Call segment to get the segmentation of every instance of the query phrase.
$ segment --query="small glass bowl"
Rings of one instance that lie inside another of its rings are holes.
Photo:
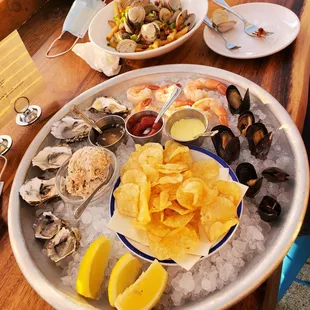
[[[68,165],[71,158],[69,158],[59,169],[56,175],[56,190],[59,195],[65,203],[72,205],[80,205],[87,199],[80,196],[74,196],[69,193],[66,189],[65,184],[65,179],[67,175]],[[97,201],[101,198],[108,192],[113,189],[113,186],[116,181],[119,174],[119,165],[116,157],[114,153],[109,150],[102,147],[95,147],[102,149],[109,154],[112,160],[113,173],[108,183],[94,196],[92,200],[92,204]]]

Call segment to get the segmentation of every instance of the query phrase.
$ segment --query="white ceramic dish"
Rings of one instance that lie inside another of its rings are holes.
[[[201,148],[197,146],[189,146],[191,155],[194,161],[209,159],[213,159],[217,161],[220,167],[227,168],[229,169],[229,179],[238,183],[238,179],[234,172],[231,168],[225,161],[215,154],[205,149]],[[147,261],[152,262],[156,259],[148,247],[133,241],[121,234],[117,233],[118,237],[128,249],[132,252],[137,256]],[[206,258],[215,253],[222,247],[230,240],[237,229],[238,225],[234,225],[221,239],[215,241],[211,247],[208,256],[201,257],[201,259]],[[115,198],[111,192],[110,205],[110,214],[112,218],[116,207]],[[177,266],[176,262],[172,260],[162,260],[164,261],[159,261],[162,265],[171,266]],[[241,201],[237,209],[237,215],[240,220],[242,215],[243,209],[243,202]],[[120,177],[114,187],[113,192],[119,186],[120,182]]]
[[[25,179],[34,176],[34,172],[30,172],[31,161],[40,148],[55,142],[50,134],[51,124],[68,114],[72,105],[77,104],[81,108],[89,107],[95,98],[102,95],[111,96],[115,93],[124,92],[127,88],[140,83],[152,84],[163,80],[163,76],[173,79],[177,77],[186,78],[202,75],[217,79],[227,84],[233,83],[244,90],[250,87],[252,97],[268,105],[271,115],[274,115],[283,129],[285,142],[291,149],[294,162],[293,172],[290,176],[294,181],[289,193],[291,200],[291,205],[282,212],[280,220],[274,224],[265,244],[266,250],[262,253],[257,255],[245,265],[235,281],[221,289],[210,294],[206,298],[187,303],[178,309],[194,310],[206,310],[227,308],[242,299],[261,284],[275,269],[281,262],[284,256],[297,236],[307,207],[309,187],[309,177],[308,160],[302,139],[297,128],[287,112],[270,94],[254,83],[240,76],[226,71],[211,67],[192,65],[168,65],[132,71],[109,80],[83,93],[67,104],[50,119],[34,139],[25,154],[16,173],[11,191],[8,214],[8,222],[11,245],[15,256],[21,270],[28,281],[40,296],[55,308],[64,310],[69,309],[75,310],[96,309],[110,309],[107,299],[103,298],[99,301],[90,301],[81,297],[71,288],[63,284],[61,280],[62,269],[58,268],[47,258],[42,255],[42,245],[34,239],[32,226],[35,215],[35,209],[28,206],[20,197],[18,192]]]
[[[91,42],[104,51],[122,58],[138,60],[139,59],[147,59],[156,57],[167,53],[175,49],[187,41],[199,28],[202,23],[204,18],[207,13],[208,9],[208,0],[182,0],[182,8],[187,10],[191,13],[196,13],[196,23],[192,30],[184,36],[177,40],[171,43],[153,50],[141,52],[129,53],[121,53],[117,52],[114,48],[107,46],[106,36],[110,32],[111,28],[107,21],[113,19],[113,3],[108,4],[108,5],[99,11],[90,24],[88,32]]]
[[[262,27],[267,31],[275,32],[274,34],[263,39],[249,36],[244,31],[244,26],[242,21],[229,12],[229,18],[238,22],[233,29],[225,33],[224,36],[230,41],[242,47],[240,49],[228,50],[225,46],[224,40],[216,33],[213,30],[206,26],[204,30],[204,40],[210,49],[219,54],[227,57],[241,59],[251,59],[263,57],[276,53],[280,51],[292,43],[296,38],[300,30],[300,21],[294,12],[282,6],[269,3],[247,3],[245,4],[237,5],[232,8],[250,22]]]

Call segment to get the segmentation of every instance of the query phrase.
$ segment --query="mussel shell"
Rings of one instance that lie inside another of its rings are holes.
[[[256,171],[253,165],[245,162],[238,165],[236,170],[236,174],[239,180],[239,182],[245,185],[249,186],[249,187],[245,195],[248,197],[253,198],[259,191],[262,185],[263,179],[262,177],[258,178]]]
[[[250,150],[252,155],[259,159],[264,160],[265,160],[269,152],[272,143],[273,133],[268,131],[264,124],[260,123],[255,123],[248,127],[248,128],[246,132],[246,137],[248,141],[249,147]]]
[[[258,212],[262,220],[267,221],[265,222],[270,222],[275,220],[280,216],[281,212],[281,207],[277,200],[270,196],[267,195],[263,197],[263,198],[259,205]]]
[[[252,112],[248,110],[242,112],[239,117],[238,120],[238,128],[241,134],[245,136],[248,128],[250,126],[254,123],[255,123],[255,118]]]
[[[262,172],[262,175],[270,182],[276,183],[285,182],[289,180],[289,174],[286,173],[286,172],[279,168],[275,167],[271,167],[266,169],[265,168]]]
[[[250,109],[250,100],[249,89],[247,89],[243,100],[239,91],[235,85],[231,85],[227,87],[226,93],[226,97],[228,102],[228,106],[231,113],[234,114],[239,114],[245,111]]]
[[[218,125],[213,128],[212,131],[218,130],[219,132],[211,138],[216,151],[219,156],[224,159],[225,162],[229,164],[238,159],[240,154],[240,143],[239,138],[234,135],[230,128],[227,127],[223,125]]]

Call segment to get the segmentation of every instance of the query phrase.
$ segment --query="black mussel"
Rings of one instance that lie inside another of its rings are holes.
[[[240,143],[239,138],[235,136],[231,129],[223,125],[218,125],[213,128],[212,131],[217,130],[219,131],[216,135],[212,137],[212,141],[216,151],[219,156],[224,159],[224,161],[230,164],[234,161],[238,159],[240,154]]]
[[[256,171],[253,165],[245,162],[238,165],[236,170],[236,174],[239,180],[239,182],[249,187],[245,195],[248,197],[253,198],[259,191],[262,185],[263,179],[262,177],[258,178]]]
[[[250,97],[249,90],[248,88],[243,99],[239,91],[236,86],[232,85],[229,85],[226,91],[226,97],[228,102],[228,106],[231,113],[234,114],[239,114],[245,111],[250,109]]]
[[[246,132],[246,137],[248,141],[250,150],[252,155],[259,159],[264,160],[265,160],[269,152],[272,142],[273,137],[273,133],[268,131],[264,124],[260,123],[255,123],[248,127],[248,128]]]
[[[252,112],[248,110],[241,113],[238,119],[238,128],[241,134],[245,136],[248,128],[250,126],[254,123],[255,123],[255,118]]]
[[[264,196],[260,204],[259,205],[258,212],[262,220],[268,222],[272,221],[276,219],[280,216],[281,211],[281,207],[277,200],[270,196],[266,195],[267,196]]]
[[[286,172],[279,168],[275,167],[271,167],[262,171],[262,175],[270,182],[276,183],[285,182],[289,180],[289,174],[286,173]]]

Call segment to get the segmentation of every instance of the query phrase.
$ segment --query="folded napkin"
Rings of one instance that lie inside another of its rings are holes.
[[[108,77],[113,76],[118,74],[121,68],[119,64],[120,58],[116,56],[107,53],[97,47],[93,43],[89,42],[85,43],[76,44],[73,49],[73,52],[86,61],[89,66],[95,70],[102,72]]]

